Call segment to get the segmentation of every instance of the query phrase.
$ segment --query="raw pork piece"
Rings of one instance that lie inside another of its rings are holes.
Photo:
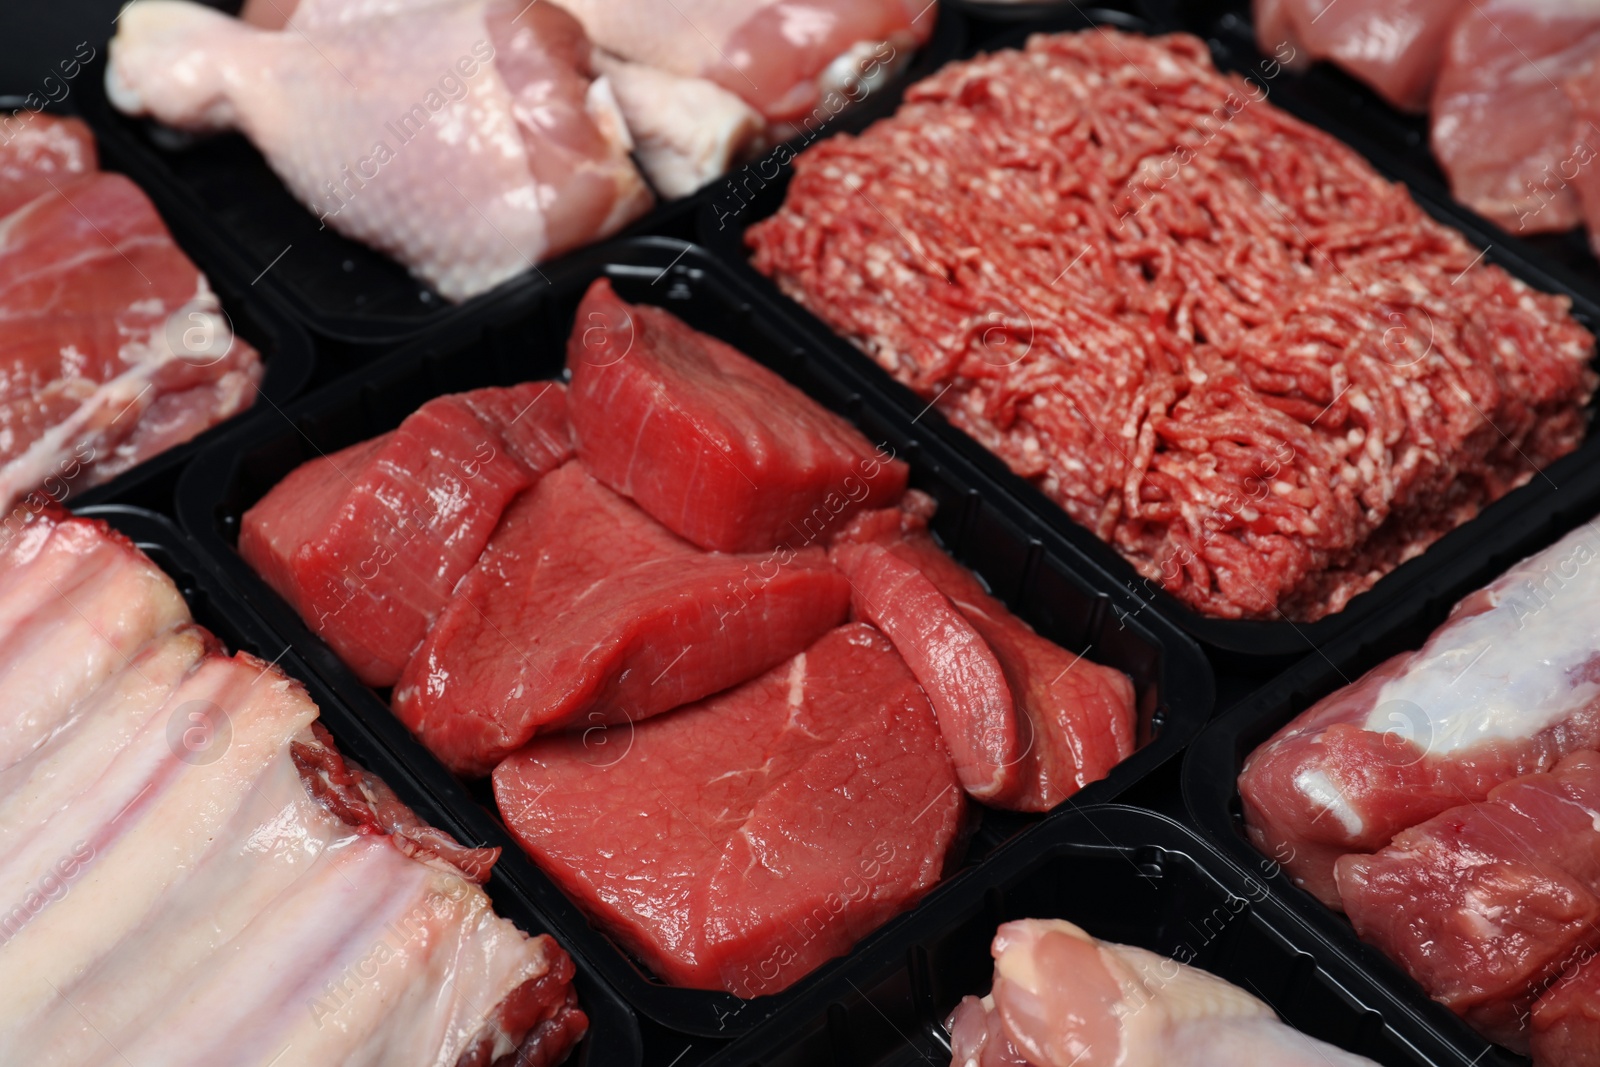
[[[1311,1038],[1283,1024],[1264,1002],[1219,977],[1140,948],[1096,940],[1080,928],[1063,920],[1029,919],[1000,925],[990,949],[996,961],[993,991],[985,997],[966,996],[950,1019],[953,1067],[1373,1067],[1372,1062]]]
[[[0,221],[0,313],[7,324],[0,340],[0,507],[8,508],[27,492],[40,489],[58,501],[108,479],[250,406],[263,372],[258,352],[235,335],[205,279],[174,242],[148,198],[124,176],[97,172],[61,181]]]
[[[379,780],[344,762],[315,721],[318,712],[298,684],[252,656],[225,656],[211,636],[181,617],[103,671],[96,636],[9,610],[13,597],[47,600],[54,594],[62,550],[143,579],[116,600],[75,600],[89,622],[110,634],[128,619],[170,616],[178,591],[136,548],[99,524],[47,511],[22,530],[0,563],[0,645],[33,644],[29,661],[47,662],[63,681],[43,710],[52,726],[30,750],[0,764],[0,989],[0,1044],[9,1060],[50,1067],[109,1061],[134,1067],[339,1063],[348,1067],[477,1067],[520,1051],[520,1062],[555,1064],[582,1035],[587,1024],[572,995],[572,961],[547,937],[530,938],[496,914],[474,881],[486,876],[498,850],[467,849],[419,822]]]
[[[677,534],[702,547],[724,551],[761,551],[782,544],[804,547],[857,509],[893,503],[905,489],[908,468],[872,446],[854,427],[730,345],[694,330],[665,310],[622,302],[604,277],[593,284],[580,305],[568,344],[567,364],[571,374],[571,417],[580,455],[597,478],[628,497]]]
[[[937,15],[935,0],[680,0],[666,5],[649,0],[563,0],[597,45],[626,59],[672,73],[708,79],[743,98],[773,123],[800,123],[832,94],[850,93],[853,100],[908,63],[912,52],[931,35]]]
[[[547,476],[508,509],[484,552],[405,669],[393,693],[393,710],[432,751],[459,773],[480,776],[539,732],[571,726],[634,722],[745,681],[800,651],[847,617],[850,586],[819,548],[744,556],[701,553],[590,476],[581,463],[573,462]]]
[[[92,133],[81,119],[24,111],[11,115],[0,115],[0,218],[10,213],[40,194],[57,189],[72,179],[97,170],[97,150]]]
[[[1600,62],[1591,62],[1583,73],[1566,79],[1562,84],[1574,113],[1573,155],[1558,164],[1557,177],[1566,182],[1576,191],[1588,230],[1590,247],[1600,256]]]
[[[0,710],[0,773],[42,745],[63,725],[63,718],[149,643],[188,620],[188,609],[169,581],[126,543],[89,524],[34,521],[27,511],[7,517],[0,531]]]
[[[1126,558],[1152,594],[1162,587],[1191,609],[1219,618],[1312,620],[1341,610],[1357,595],[1584,439],[1594,343],[1564,298],[1533,292],[1437,222],[1347,145],[1281,111],[1258,91],[1218,72],[1205,42],[1182,34],[1154,38],[1100,30],[1032,37],[1024,50],[996,51],[949,65],[908,89],[900,111],[856,136],[830,137],[799,154],[782,209],[746,231],[754,266]],[[724,220],[739,208],[712,200]]]
[[[392,255],[451,301],[467,298],[566,250],[614,232],[650,207],[651,195],[628,157],[631,143],[608,82],[593,71],[590,45],[577,23],[552,3],[527,5],[510,0],[437,4],[390,18],[322,22],[268,32],[186,0],[143,0],[120,18],[107,72],[108,94],[120,110],[196,131],[238,129],[254,142],[291,191],[330,227]]]
[[[1600,132],[1578,122],[1562,85],[1568,79],[1586,72],[1600,56],[1600,4],[1592,0],[1552,0],[1538,4],[1521,0],[1478,0],[1462,8],[1448,41],[1433,100],[1432,146],[1437,160],[1448,175],[1455,198],[1516,234],[1568,230],[1582,221],[1579,194],[1570,182],[1600,154]]]
[[[458,581],[476,562],[501,515],[514,496],[572,457],[564,385],[538,380],[507,388],[489,388],[431,399],[391,432],[301,465],[242,516],[238,551],[366,683],[378,687],[391,686],[449,599]]]
[[[853,614],[872,623],[889,637],[933,705],[942,736],[964,789],[977,800],[999,802],[1021,791],[1020,766],[1025,747],[1013,698],[997,656],[957,608],[918,567],[877,544],[843,544],[829,554],[851,584]]]
[[[1332,877],[1333,862],[1347,853],[1369,853],[1386,845],[1395,834],[1460,804],[1483,800],[1495,786],[1521,775],[1549,769],[1568,753],[1600,745],[1600,524],[1591,522],[1464,599],[1420,650],[1396,656],[1306,710],[1251,754],[1238,781],[1250,835],[1257,847],[1283,864],[1297,882],[1336,908],[1340,899]]]
[[[1537,1000],[1531,1015],[1531,1049],[1535,1063],[1542,1067],[1600,1067],[1600,957],[1592,955],[1563,970],[1562,976]]]
[[[1132,681],[1119,671],[1092,662],[1046,640],[987,592],[975,575],[944,552],[926,530],[936,505],[925,494],[912,490],[899,508],[863,513],[839,532],[833,551],[837,555],[854,545],[875,544],[919,570],[974,628],[998,660],[1013,699],[1022,750],[1009,774],[1010,787],[985,801],[988,805],[1043,813],[1090,783],[1104,778],[1114,766],[1133,753],[1137,740],[1137,715]],[[888,597],[878,606],[889,615],[900,615],[902,605]]]
[[[886,638],[864,623],[835,628],[799,655],[740,687],[639,724],[538,739],[496,767],[493,781],[500,812],[531,856],[591,917],[668,982],[751,997],[779,992],[912,904],[942,876],[960,829],[965,803],[926,699]]]
[[[1568,963],[1590,957],[1600,945],[1600,755],[1586,751],[1569,757],[1551,771],[1531,774],[1494,787],[1485,801],[1453,808],[1401,833],[1385,848],[1370,856],[1352,855],[1337,861],[1335,878],[1348,915],[1359,934],[1394,959],[1436,999],[1467,1020],[1486,1037],[1524,1054],[1529,1050],[1528,1011],[1543,989]]]
[[[1332,61],[1401,109],[1420,112],[1427,110],[1447,39],[1459,11],[1467,5],[1465,0],[1254,0],[1253,9],[1258,42],[1263,52],[1285,63],[1301,63],[1316,59]]]

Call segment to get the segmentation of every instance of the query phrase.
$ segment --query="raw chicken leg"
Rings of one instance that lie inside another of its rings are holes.
[[[240,129],[257,145],[294,194],[329,226],[391,254],[452,301],[475,295],[553,255],[613,233],[648,208],[652,196],[628,157],[631,143],[608,80],[593,73],[589,43],[577,23],[552,4],[494,0],[424,6],[399,17],[344,23],[314,17],[281,32],[267,32],[186,0],[141,0],[122,14],[107,73],[108,92],[119,109],[192,130]]]
[[[996,963],[993,992],[987,998],[966,997],[951,1018],[952,1067],[1362,1067],[1372,1062],[1301,1034],[1282,1023],[1265,1003],[1218,977],[1139,948],[1098,941],[1065,920],[1034,920],[1011,922],[1000,927],[991,946]]]

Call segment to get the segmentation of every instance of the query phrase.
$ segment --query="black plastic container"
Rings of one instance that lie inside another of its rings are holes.
[[[83,71],[77,106],[102,139],[128,161],[164,207],[187,212],[206,230],[235,275],[270,291],[318,336],[340,343],[350,359],[360,359],[371,345],[403,342],[448,319],[472,315],[488,304],[540,286],[555,264],[543,264],[459,305],[450,303],[388,256],[321,226],[315,214],[295,199],[247,139],[236,132],[202,139],[184,135],[147,120],[130,119],[112,107],[104,91],[105,60],[103,56]],[[652,234],[691,238],[701,193],[661,205],[628,227],[620,236]],[[963,47],[966,29],[961,15],[940,13],[932,39],[913,61],[901,82],[912,80],[943,63]],[[858,109],[853,108],[821,126],[817,136],[828,136]],[[877,97],[897,96],[892,87],[874,92],[858,106],[863,110],[878,109]],[[236,12],[241,0],[221,0],[211,5]]]
[[[711,198],[700,213],[700,240],[785,311],[833,337],[830,350],[866,389],[903,411],[917,413],[933,435],[950,444],[991,481],[1045,521],[1131,591],[1206,645],[1223,665],[1254,673],[1281,667],[1341,634],[1380,620],[1409,604],[1409,590],[1463,553],[1471,553],[1488,530],[1512,521],[1557,491],[1600,504],[1600,437],[1592,437],[1574,454],[1553,463],[1527,485],[1485,509],[1480,516],[1442,538],[1419,557],[1401,565],[1341,611],[1315,622],[1226,620],[1200,615],[1140,575],[1114,549],[1071,519],[1035,486],[1010,472],[1003,461],[954,426],[926,402],[789,298],[749,265],[743,240],[747,228],[781,208],[793,170],[770,157],[753,166],[759,180],[743,183],[748,194],[737,206]],[[1423,182],[1410,187],[1420,207],[1489,251],[1485,257],[1536,288],[1571,297],[1575,317],[1592,330],[1600,328],[1600,305],[1564,269],[1547,264],[1534,250],[1510,238]],[[1164,33],[1177,27],[1164,19],[1103,6],[1085,9],[1072,5],[1068,13],[1037,20],[1017,29],[1001,29],[975,42],[968,54],[1021,46],[1031,33],[1072,31],[1103,25],[1136,32]],[[1342,135],[1344,131],[1311,102],[1278,90],[1283,74],[1268,83],[1271,100],[1314,125],[1323,125]],[[1353,137],[1348,139],[1381,172],[1410,184],[1412,168],[1406,161]],[[1214,51],[1219,67],[1264,79],[1260,56],[1219,46]]]
[[[321,709],[320,722],[330,731],[343,753],[380,777],[426,821],[453,834],[459,841],[472,846],[485,844],[452,819],[426,787],[394,758],[357,718],[330,695],[325,685],[235,599],[220,576],[193,552],[189,539],[168,519],[142,509],[118,505],[79,508],[79,515],[100,519],[132,540],[177,583],[196,622],[218,636],[230,651],[243,650],[277,666],[303,683]],[[574,1067],[622,1067],[642,1063],[643,1051],[638,1023],[616,992],[595,977],[594,969],[572,951],[577,967],[575,986],[590,1023],[588,1034],[567,1062]],[[498,867],[485,887],[498,913],[532,934],[552,932],[549,922],[506,882]]]
[[[1288,1023],[1311,1035],[1391,1067],[1467,1067],[1440,1037],[1373,986],[1349,960],[1312,936],[1245,871],[1238,870],[1182,826],[1159,815],[1116,805],[1075,810],[1044,828],[1029,841],[1005,848],[971,878],[939,887],[924,904],[920,923],[877,941],[859,963],[851,987],[798,1001],[763,1030],[714,1058],[715,1067],[788,1067],[829,1062],[864,1067],[949,1063],[949,1039],[942,1023],[963,996],[987,994],[994,974],[988,945],[999,923],[1022,918],[1065,918],[1101,938],[1183,958],[1240,986],[1271,1004]]]
[[[206,277],[236,335],[260,351],[264,372],[255,406],[236,417],[150,459],[102,485],[82,491],[72,486],[58,502],[71,506],[120,501],[169,511],[171,507],[171,494],[184,462],[235,423],[252,417],[256,410],[285,405],[308,384],[316,366],[311,338],[276,305],[242,285],[220,267],[208,240],[197,239],[185,213],[165,210],[158,201],[157,207],[178,245]],[[24,109],[23,96],[0,95],[0,113],[13,114]],[[116,156],[101,152],[101,169],[126,173]],[[59,113],[53,106],[45,114]]]
[[[580,913],[512,844],[495,814],[485,785],[461,786],[411,736],[377,695],[361,683],[234,551],[239,516],[299,463],[389,429],[436,394],[560,375],[577,300],[596,276],[607,275],[625,300],[660,305],[772,367],[826,406],[853,420],[874,442],[885,442],[912,467],[912,483],[941,502],[933,528],[954,555],[983,575],[997,594],[1046,636],[1131,674],[1138,690],[1143,748],[1064,807],[1112,799],[1181,750],[1209,716],[1214,682],[1200,649],[1167,622],[1138,612],[1139,605],[939,443],[921,439],[918,426],[872,408],[818,351],[815,331],[765,307],[742,281],[694,247],[659,237],[601,247],[569,264],[546,293],[494,302],[473,323],[450,327],[375,364],[361,377],[323,389],[290,409],[285,422],[255,425],[222,442],[193,464],[179,489],[179,514],[185,526],[249,604],[405,762],[438,786],[441,800],[479,835],[510,846],[516,856],[501,863],[533,905],[554,918],[564,943],[576,945],[641,1012],[674,1031],[720,1039],[748,1030],[786,1003],[848,982],[855,966],[850,958],[825,966],[783,993],[753,1000],[662,985],[589,927]],[[973,843],[974,861],[1012,835],[1029,838],[1040,818],[989,813]],[[883,935],[919,920],[914,912],[885,926]]]
[[[1303,890],[1253,848],[1246,837],[1236,780],[1249,753],[1302,711],[1396,653],[1420,647],[1457,601],[1497,577],[1514,563],[1548,546],[1594,513],[1593,505],[1576,498],[1553,494],[1482,541],[1473,552],[1456,557],[1412,590],[1406,611],[1387,616],[1371,626],[1328,643],[1216,720],[1191,746],[1182,768],[1182,792],[1191,818],[1204,835],[1238,863],[1262,871],[1262,882],[1310,927],[1373,976],[1373,980],[1448,1038],[1464,1063],[1477,1063],[1484,1067],[1508,1067],[1526,1062],[1480,1037],[1444,1007],[1431,1001],[1417,984],[1378,950],[1360,942],[1349,922]]]
[[[1391,155],[1403,169],[1403,180],[1414,188],[1425,188],[1442,201],[1450,201],[1449,182],[1431,153],[1429,116],[1403,112],[1332,63],[1320,62],[1301,72],[1284,72],[1274,83],[1274,91],[1293,97],[1298,105],[1324,112],[1329,130],[1365,151],[1375,150]],[[1240,68],[1253,66],[1263,57],[1256,41],[1249,0],[1145,0],[1151,16],[1208,39],[1218,56],[1226,53]],[[1518,240],[1549,268],[1560,273],[1565,282],[1595,300],[1600,300],[1600,268],[1582,226],[1564,233],[1515,234],[1486,221],[1481,224],[1501,240]]]

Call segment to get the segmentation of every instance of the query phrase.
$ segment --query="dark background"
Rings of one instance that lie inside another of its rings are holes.
[[[42,83],[47,76],[58,73],[59,61],[72,58],[80,43],[87,41],[100,54],[113,31],[113,21],[124,0],[0,0],[0,95],[25,95],[30,92],[43,92]]]

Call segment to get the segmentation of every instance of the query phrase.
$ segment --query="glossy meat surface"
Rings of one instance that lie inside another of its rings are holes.
[[[700,552],[592,478],[577,461],[549,475],[510,506],[478,564],[462,579],[449,604],[404,671],[394,691],[393,709],[432,751],[459,773],[483,774],[540,731],[638,721],[747,680],[801,651],[846,618],[850,586],[819,548],[738,556]]]
[[[932,34],[937,4],[922,0],[681,0],[663,5],[646,0],[567,0],[565,5],[582,23],[596,44],[625,58],[674,73],[705,78],[742,97],[772,122],[797,122],[819,105],[827,92],[845,85],[851,73],[859,80],[860,66],[840,77],[835,64],[864,59],[880,64],[908,59],[910,52]]]
[[[986,590],[974,574],[948,555],[926,530],[935,505],[924,493],[908,492],[902,507],[864,513],[837,533],[835,554],[851,545],[873,544],[919,570],[973,627],[997,659],[1014,705],[1015,723],[999,727],[1016,735],[1021,745],[1012,765],[1003,767],[1006,787],[984,800],[992,806],[1035,812],[1047,811],[1090,783],[1104,778],[1115,765],[1132,754],[1138,740],[1134,685],[1125,674],[1070,652],[1039,635]],[[892,597],[881,604],[887,612],[900,612],[903,608]]]
[[[1468,6],[1465,0],[1292,0],[1255,0],[1252,9],[1261,51],[1283,62],[1301,64],[1314,59],[1329,60],[1371,87],[1396,107],[1411,111],[1427,110],[1447,39],[1459,12]]]
[[[1374,852],[1399,832],[1458,805],[1484,799],[1496,785],[1521,775],[1547,770],[1569,753],[1600,746],[1600,647],[1594,638],[1600,622],[1600,527],[1591,522],[1464,599],[1420,650],[1397,656],[1306,710],[1249,756],[1239,782],[1251,838],[1262,851],[1278,859],[1298,882],[1335,907],[1340,897],[1332,879],[1333,862],[1344,854]]]
[[[397,16],[265,30],[185,0],[144,0],[119,21],[107,74],[108,94],[119,109],[190,130],[236,129],[249,137],[296,197],[330,227],[392,255],[451,301],[465,299],[562,252],[614,232],[650,207],[651,195],[627,156],[631,143],[607,81],[596,77],[583,30],[554,4],[521,5],[505,0],[420,7]]]
[[[464,849],[419,822],[381,783],[343,761],[315,722],[318,710],[298,684],[253,656],[226,656],[208,633],[192,625],[172,582],[130,544],[97,523],[45,512],[0,545],[0,642],[14,661],[3,683],[12,688],[32,664],[49,664],[50,691],[31,686],[32,704],[6,700],[0,771],[0,889],[11,906],[0,917],[0,1045],[8,1058],[41,1066],[118,1062],[134,1067],[313,1064],[479,1067],[524,1045],[536,1063],[561,1059],[587,1025],[571,996],[571,960],[547,937],[530,938],[493,912],[487,897],[462,871],[482,879],[496,854]],[[83,625],[50,623],[69,610]]]
[[[568,344],[567,364],[572,376],[571,416],[581,458],[598,479],[629,498],[679,536],[710,550],[749,552],[769,550],[781,544],[801,549],[856,510],[892,503],[904,491],[908,468],[873,445],[854,427],[763,366],[719,340],[695,330],[665,310],[623,302],[604,278],[594,282],[579,308]]]
[[[1600,940],[1600,756],[1587,752],[1571,756],[1549,772],[1533,774],[1496,786],[1482,802],[1455,807],[1403,832],[1375,855],[1344,857],[1336,865],[1337,886],[1356,931],[1396,961],[1430,993],[1491,1039],[1525,1054],[1529,1048],[1528,1009],[1563,968],[1594,955]]]
[[[603,927],[668,982],[751,997],[780,991],[911,905],[940,879],[960,827],[965,800],[944,752],[931,710],[911,674],[882,635],[863,623],[833,629],[799,655],[744,685],[648,721],[538,739],[496,767],[493,781],[499,808],[517,838],[547,873]]]
[[[433,398],[404,420],[396,430],[297,467],[241,518],[239,552],[368,685],[391,686],[446,605],[458,581],[475,564],[506,507],[517,494],[572,457],[564,387],[558,382],[541,381]]]
[[[1476,0],[1460,12],[1447,44],[1433,102],[1432,147],[1457,199],[1515,234],[1568,230],[1582,220],[1580,198],[1571,181],[1600,154],[1600,134],[1578,123],[1563,87],[1569,79],[1584,74],[1600,56],[1600,4],[1590,0]]]
[[[1067,921],[1030,919],[1006,923],[997,930],[991,949],[996,962],[993,991],[986,997],[966,996],[950,1020],[953,1067],[1316,1067],[1372,1067],[1372,1062],[1306,1036],[1284,1025],[1264,1002],[1216,976],[1140,948],[1099,941]]]
[[[235,334],[207,282],[176,244],[148,198],[125,176],[97,171],[57,182],[0,221],[0,413],[0,507],[38,489],[60,501],[114,476],[250,406],[263,372],[259,354]]]

